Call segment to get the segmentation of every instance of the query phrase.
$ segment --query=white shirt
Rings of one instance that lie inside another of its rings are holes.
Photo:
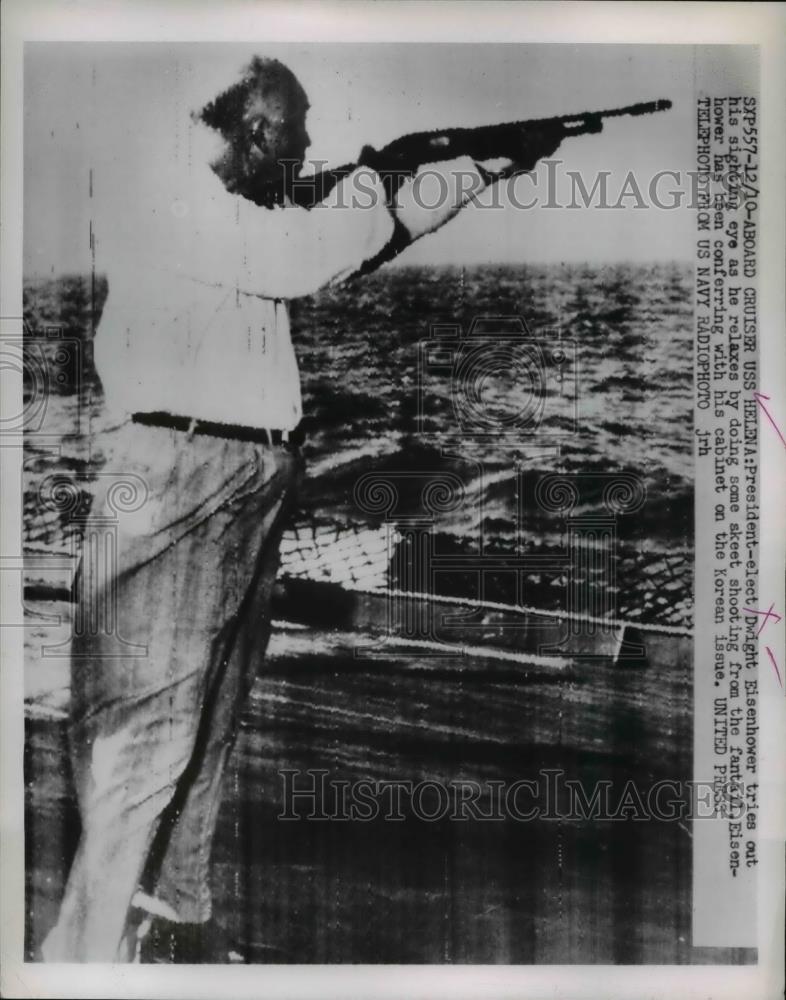
[[[129,190],[126,203],[98,215],[95,228],[96,272],[106,271],[110,289],[95,341],[95,364],[105,390],[107,416],[111,419],[137,412],[165,411],[172,414],[234,424],[291,430],[302,416],[299,374],[290,335],[287,300],[314,293],[325,284],[345,278],[384,248],[393,234],[393,223],[379,179],[366,170],[354,200],[347,192],[355,188],[353,175],[337,186],[323,204],[308,211],[291,205],[267,210],[227,191],[206,160],[189,148],[161,165],[152,183],[139,185],[144,198]]]

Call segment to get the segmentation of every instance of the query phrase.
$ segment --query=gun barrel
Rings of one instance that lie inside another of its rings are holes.
[[[617,109],[601,112],[601,116],[606,117],[629,115],[635,116],[654,113],[669,110],[672,106],[672,102],[667,99],[660,99],[655,101],[640,103]]]
[[[610,117],[631,116],[637,116],[665,111],[672,107],[672,102],[667,99],[660,99],[655,101],[639,103],[620,108],[597,111],[588,111],[567,115],[554,119],[542,119],[537,123],[554,122],[568,123],[590,119],[599,120]]]

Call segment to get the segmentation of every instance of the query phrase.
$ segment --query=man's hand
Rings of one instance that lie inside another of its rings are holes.
[[[452,218],[465,205],[476,197],[487,185],[517,174],[531,171],[540,160],[553,154],[559,147],[564,136],[562,126],[521,128],[515,147],[504,157],[475,161],[467,155],[447,162],[424,164],[415,175],[401,184],[394,199],[393,212],[413,241],[439,228]]]
[[[518,150],[511,151],[511,157],[514,163],[514,172],[518,173],[531,171],[535,167],[539,160],[552,156],[560,146],[565,134],[561,125],[522,129],[520,146]]]
[[[489,183],[533,170],[539,161],[552,155],[561,145],[564,134],[560,126],[522,129],[516,149],[512,150],[507,156],[479,161],[478,165]]]

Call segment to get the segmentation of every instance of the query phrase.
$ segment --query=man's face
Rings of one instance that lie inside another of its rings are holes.
[[[295,94],[269,94],[265,96],[258,92],[252,92],[247,100],[241,123],[229,139],[232,151],[233,171],[240,185],[282,182],[284,175],[283,160],[296,161],[300,165],[311,142],[304,123],[309,105],[303,90]]]

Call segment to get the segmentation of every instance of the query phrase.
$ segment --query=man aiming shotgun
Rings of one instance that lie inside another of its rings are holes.
[[[441,143],[410,137],[377,152],[366,150],[361,164],[325,184],[309,204],[295,193],[309,138],[306,130],[307,96],[294,75],[277,60],[253,58],[239,79],[187,121],[173,121],[171,144],[146,198],[95,222],[96,268],[108,272],[109,294],[97,333],[94,359],[106,393],[104,425],[92,444],[107,458],[86,531],[97,532],[108,517],[117,528],[114,563],[102,569],[84,560],[74,583],[82,621],[97,612],[106,619],[72,638],[70,751],[83,830],[58,917],[41,950],[46,961],[226,961],[228,953],[211,912],[210,858],[225,766],[235,739],[239,716],[264,654],[270,627],[270,597],[278,566],[279,543],[302,470],[300,380],[290,337],[287,301],[369,268],[447,222],[488,184],[528,169],[554,152],[568,133],[565,124],[537,124],[495,144],[483,130],[452,130]],[[137,484],[138,504],[116,518],[113,473]],[[444,196],[434,203],[416,196],[426,166]],[[203,134],[219,141],[209,157],[199,151]],[[283,181],[283,163],[296,165]],[[368,198],[352,199],[361,184]]]
[[[302,160],[281,161],[282,175],[271,183],[266,181],[250,196],[259,204],[277,204],[285,197],[301,207],[312,208],[323,201],[336,185],[360,167],[368,167],[376,173],[389,199],[393,199],[405,181],[414,179],[411,195],[416,196],[417,182],[423,175],[419,173],[424,166],[469,157],[472,162],[470,170],[463,175],[457,164],[452,175],[460,180],[456,192],[460,201],[465,195],[472,199],[486,186],[533,169],[540,160],[551,154],[542,151],[551,148],[553,153],[565,138],[602,132],[604,118],[652,114],[671,109],[671,101],[664,99],[617,108],[534,120],[509,122],[494,125],[419,132],[400,137],[378,151],[370,146],[363,146],[357,163],[323,171],[310,176],[300,176]],[[363,266],[362,273],[368,273],[394,257],[408,246],[411,240],[407,232],[399,228],[381,253]]]
[[[554,143],[554,151],[564,138],[602,132],[604,118],[645,115],[671,109],[671,101],[659,100],[601,111],[583,112],[578,114],[484,126],[419,132],[400,137],[378,151],[370,146],[363,147],[357,166],[367,166],[376,171],[388,192],[396,192],[405,179],[413,177],[421,166],[468,156],[477,164],[507,158],[510,163],[491,173],[480,169],[486,179],[495,181],[533,168],[545,154],[538,152]],[[333,187],[356,168],[352,165],[332,169],[307,177],[297,177],[302,163],[284,160],[283,188],[295,204],[309,208],[322,201]],[[275,185],[271,185],[268,197],[275,199]],[[256,197],[266,197],[264,187]]]

